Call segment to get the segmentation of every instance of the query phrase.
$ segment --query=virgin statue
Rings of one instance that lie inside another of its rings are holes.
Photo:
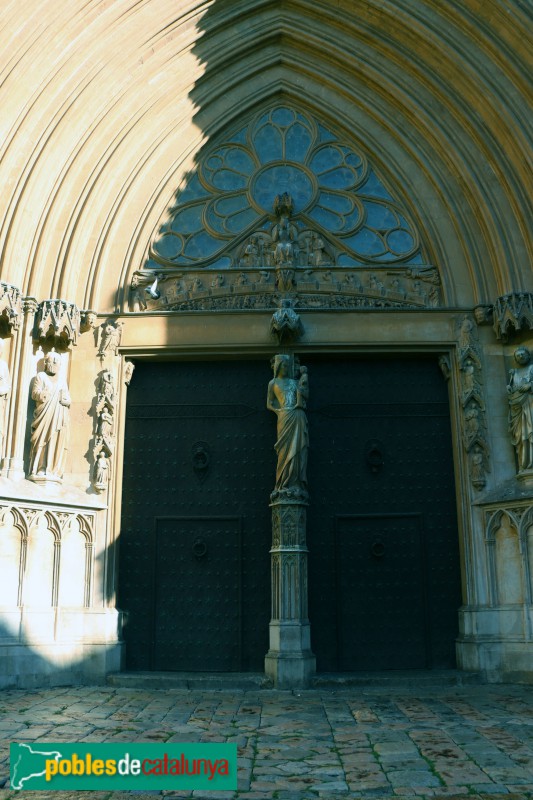
[[[274,377],[268,385],[267,408],[277,414],[277,441],[275,447],[278,457],[275,490],[296,488],[306,492],[307,484],[306,472],[309,441],[307,421],[305,410],[308,393],[308,384],[307,369],[301,366],[299,381],[291,377],[291,358],[286,355],[277,355],[274,360]]]

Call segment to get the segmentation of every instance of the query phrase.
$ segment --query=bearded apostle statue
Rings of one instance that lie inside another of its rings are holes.
[[[44,370],[37,373],[32,383],[31,396],[36,405],[32,424],[29,478],[36,481],[60,481],[63,477],[68,449],[70,429],[69,410],[71,400],[65,379],[59,374],[61,363],[61,356],[53,351],[45,357]]]

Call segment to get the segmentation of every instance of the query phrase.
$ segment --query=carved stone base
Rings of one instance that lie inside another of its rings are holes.
[[[528,469],[526,470],[522,470],[517,473],[517,479],[529,486],[533,486],[533,469]]]
[[[62,485],[63,479],[58,476],[54,475],[46,475],[35,474],[28,476],[28,479],[44,488],[55,489]]]
[[[270,622],[270,649],[265,658],[265,673],[273,682],[276,688],[282,689],[305,688],[309,683],[316,670],[316,660],[310,648],[310,623],[286,622]]]

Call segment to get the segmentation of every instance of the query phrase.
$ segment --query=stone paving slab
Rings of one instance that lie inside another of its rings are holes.
[[[504,800],[533,800],[533,693],[528,686],[437,686],[416,688],[390,685],[385,688],[346,686],[295,692],[258,689],[230,690],[141,689],[113,687],[81,687],[31,691],[12,690],[1,693],[0,706],[0,800],[131,800],[137,796],[145,800],[296,800],[363,798],[367,800]],[[238,791],[234,792],[168,790],[164,792],[15,792],[9,788],[9,741],[48,742],[237,742],[239,757]]]

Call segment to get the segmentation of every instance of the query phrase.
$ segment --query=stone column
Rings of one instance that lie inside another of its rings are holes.
[[[277,440],[275,448],[278,456],[275,488],[271,495],[272,521],[273,536],[271,554],[272,584],[272,615],[270,625],[270,648],[265,659],[265,671],[277,688],[296,688],[306,686],[315,670],[315,658],[311,651],[307,599],[308,583],[307,576],[306,511],[308,500],[306,475],[308,444],[307,420],[305,411],[308,394],[307,369],[298,365],[293,356],[284,353],[273,358],[274,377],[268,388],[267,407],[277,415]]]
[[[285,492],[271,502],[273,536],[271,554],[272,586],[272,612],[270,626],[270,648],[265,659],[265,671],[277,688],[296,688],[306,686],[316,667],[315,658],[311,651],[307,596],[308,592],[306,530],[306,511],[307,503],[303,497],[291,499]]]
[[[9,419],[6,423],[7,436],[6,441],[5,456],[2,466],[2,476],[15,481],[22,480],[25,476],[23,459],[27,425],[28,389],[33,372],[34,365],[33,352],[33,333],[35,321],[35,317],[38,307],[37,301],[31,297],[26,297],[23,302],[23,321],[17,337],[15,356],[13,360],[12,372],[13,398],[10,406]]]

